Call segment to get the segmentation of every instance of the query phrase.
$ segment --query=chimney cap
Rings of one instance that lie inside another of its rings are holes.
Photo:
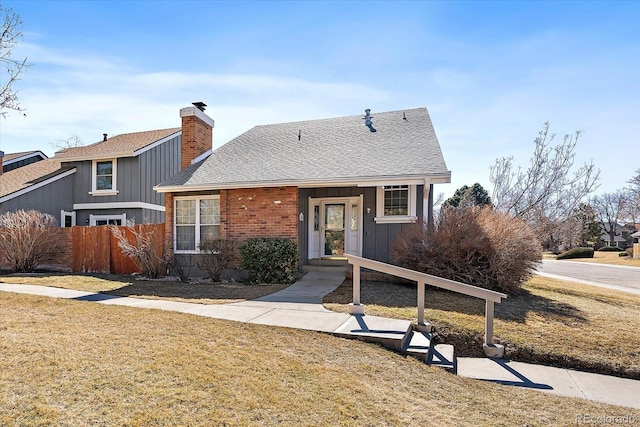
[[[203,112],[205,111],[205,107],[208,105],[203,102],[199,101],[200,102],[193,102],[192,104],[201,111]]]

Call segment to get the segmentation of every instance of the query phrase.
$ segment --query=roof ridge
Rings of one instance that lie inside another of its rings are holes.
[[[265,124],[255,125],[254,128],[270,126],[286,125],[290,124],[301,123],[307,123],[323,121],[328,121],[332,120],[353,118],[363,116],[365,112],[359,114],[343,116],[331,117],[303,120],[284,122]],[[414,108],[402,109],[389,111],[371,112],[373,118],[377,114],[388,114],[399,113],[417,110],[427,110],[427,107],[416,107]]]

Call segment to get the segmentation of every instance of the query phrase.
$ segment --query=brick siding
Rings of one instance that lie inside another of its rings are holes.
[[[220,195],[221,217],[221,237],[232,240],[242,242],[254,237],[279,237],[290,238],[297,242],[298,238],[298,187],[273,187],[271,188],[262,188],[221,190]]]

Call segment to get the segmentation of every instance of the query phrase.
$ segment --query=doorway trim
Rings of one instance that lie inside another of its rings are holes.
[[[363,194],[349,197],[337,197],[309,198],[308,205],[308,216],[309,218],[307,230],[308,244],[307,251],[308,259],[316,259],[326,257],[330,257],[323,254],[322,246],[323,248],[322,226],[324,219],[323,205],[328,204],[334,204],[345,203],[345,253],[350,253],[358,256],[362,256],[363,238]],[[354,205],[357,210],[356,214],[357,230],[351,230],[350,221]]]

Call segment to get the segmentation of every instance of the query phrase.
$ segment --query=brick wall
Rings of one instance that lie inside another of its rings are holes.
[[[221,218],[221,237],[241,242],[254,237],[281,237],[290,238],[298,242],[298,187],[274,187],[265,188],[222,190],[220,194]]]

